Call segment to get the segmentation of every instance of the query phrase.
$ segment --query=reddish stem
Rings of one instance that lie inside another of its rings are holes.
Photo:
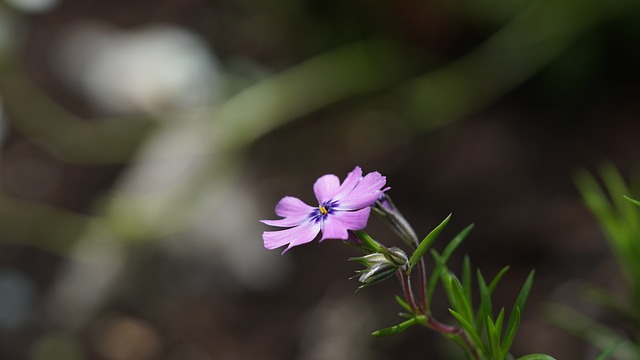
[[[396,272],[403,291],[405,299],[412,310],[412,311],[416,312],[416,310],[420,310],[416,304],[414,295],[411,286],[409,276],[405,274],[403,270],[399,270]]]

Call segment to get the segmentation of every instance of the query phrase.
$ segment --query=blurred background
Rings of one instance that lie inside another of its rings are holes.
[[[393,338],[371,338],[371,331],[397,323],[396,283],[389,281],[354,294],[358,282],[349,279],[359,267],[346,261],[355,251],[334,241],[295,248],[284,255],[263,249],[259,219],[274,219],[273,206],[286,194],[314,203],[312,185],[316,178],[330,172],[342,178],[356,165],[386,174],[392,198],[422,237],[452,211],[453,219],[434,247],[439,248],[471,221],[477,225],[452,262],[455,270],[466,252],[487,277],[509,263],[512,267],[496,294],[495,306],[510,306],[530,269],[536,268],[537,278],[512,352],[517,356],[540,351],[561,359],[592,359],[596,351],[586,343],[551,324],[544,310],[549,301],[583,308],[579,289],[587,282],[622,291],[625,285],[595,220],[584,207],[571,177],[578,168],[595,171],[604,159],[617,165],[625,177],[632,177],[640,156],[640,71],[640,3],[634,0],[589,1],[581,0],[376,0],[232,0],[1,0],[0,9],[0,359],[59,360],[102,359],[234,360],[457,359],[462,354],[432,332],[417,328]],[[380,220],[370,219],[370,233],[389,246],[396,241]],[[435,313],[448,322],[444,302],[435,304]],[[583,310],[596,318],[603,315],[587,307]]]

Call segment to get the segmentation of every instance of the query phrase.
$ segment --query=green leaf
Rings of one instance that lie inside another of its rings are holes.
[[[624,341],[616,341],[610,345],[593,360],[605,360],[609,358],[614,352]]]
[[[467,321],[464,317],[453,309],[449,309],[449,311],[454,317],[465,331],[472,341],[476,347],[485,353],[487,352],[485,344],[482,341],[478,333],[474,329],[472,324]]]
[[[640,274],[640,250],[637,245],[637,235],[640,231],[640,217],[637,207],[622,196],[630,192],[617,171],[611,164],[601,167],[601,173],[608,195],[590,174],[585,171],[579,172],[575,178],[576,185],[580,192],[587,207],[598,220],[602,229],[610,243],[621,265],[630,279],[636,279],[635,274]],[[640,294],[640,281],[635,281],[636,292]]]
[[[409,267],[408,271],[410,272],[412,269],[420,260],[426,253],[433,243],[437,238],[444,228],[448,223],[451,217],[450,213],[443,221],[424,238],[415,251],[412,255],[409,261]]]
[[[629,201],[637,206],[639,206],[640,208],[640,201],[633,199],[625,195],[622,196]]]
[[[412,318],[397,325],[375,331],[371,334],[374,336],[378,336],[378,337],[395,335],[404,331],[408,328],[416,324],[424,323],[426,321],[426,317],[424,315],[420,315]]]
[[[476,323],[476,328],[479,333],[483,327],[484,322],[487,317],[492,318],[493,314],[491,296],[490,291],[488,288],[480,270],[477,270],[478,285],[480,297],[480,304],[477,312]]]
[[[510,316],[509,323],[505,332],[505,336],[502,343],[501,347],[504,354],[508,353],[510,349],[520,324],[521,314],[519,307],[515,307]],[[511,322],[513,318],[513,324]]]
[[[634,214],[635,209],[623,198],[623,195],[630,192],[622,176],[613,164],[609,162],[606,162],[600,166],[600,173],[614,205],[627,221],[632,221],[636,220]]]
[[[504,266],[500,271],[494,278],[488,286],[489,294],[492,295],[495,289],[502,278],[509,269],[510,267],[508,266]]]
[[[489,346],[491,357],[495,360],[501,360],[500,335],[500,329],[495,325],[490,316],[487,316],[486,320],[487,334]]]
[[[498,335],[500,335],[502,331],[502,327],[504,322],[505,310],[506,309],[502,308],[501,309],[495,322],[498,332]]]
[[[435,268],[432,272],[427,285],[427,298],[430,304],[437,284],[438,278],[440,278],[442,270],[446,267],[446,263],[447,263],[450,257],[455,250],[466,237],[471,230],[475,226],[472,224],[470,224],[453,238],[445,248],[442,255],[440,256],[434,251],[431,252],[436,262]]]
[[[471,307],[473,307],[472,287],[471,274],[471,265],[470,261],[469,256],[465,256],[463,261],[462,282],[462,287],[464,291],[464,294],[467,300]]]
[[[373,253],[383,253],[385,249],[384,248],[384,247],[368,235],[365,231],[361,230],[356,230],[358,231],[355,231],[356,236],[359,238],[366,247],[368,249]]]
[[[513,308],[510,314],[509,319],[505,333],[514,336],[520,321],[520,313],[524,308],[532,286],[535,273],[533,269],[525,281],[519,294],[517,298]],[[508,343],[505,337],[505,342],[502,348],[507,350],[510,348],[513,337]]]
[[[474,323],[474,316],[472,308],[465,296],[464,291],[459,281],[455,276],[451,276],[450,282],[451,284],[451,295],[455,300],[455,310],[460,314],[470,323]]]
[[[401,297],[397,295],[395,297],[396,302],[407,311],[410,313],[414,312],[413,311],[408,303]]]
[[[532,354],[516,359],[519,360],[556,360],[556,359],[548,355],[544,354]]]
[[[501,345],[502,330],[504,321],[505,311],[502,307],[494,324],[495,326],[495,351],[494,355],[496,358],[496,360],[500,360],[504,359],[507,352],[503,351]]]

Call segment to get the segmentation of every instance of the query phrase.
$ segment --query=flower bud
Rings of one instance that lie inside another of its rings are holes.
[[[398,268],[398,267],[390,263],[379,263],[359,272],[361,273],[359,278],[359,282],[363,284],[359,288],[362,288],[380,282],[394,275]]]
[[[399,267],[403,267],[407,266],[409,261],[407,256],[403,250],[399,248],[395,247],[388,248],[385,257],[395,265]]]
[[[358,281],[363,284],[359,288],[365,287],[384,280],[394,275],[397,270],[404,268],[408,261],[407,257],[401,249],[395,248],[388,249],[383,249],[384,253],[373,253],[363,256],[349,259],[351,261],[355,261],[366,267],[365,269],[357,271],[360,275]]]
[[[385,193],[382,193],[372,208],[376,214],[388,222],[388,223],[396,234],[409,246],[417,246],[418,240],[414,230],[396,207],[389,196]]]

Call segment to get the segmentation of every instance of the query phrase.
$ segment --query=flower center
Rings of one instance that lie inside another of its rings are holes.
[[[336,207],[338,207],[338,201],[332,200],[334,201],[326,201],[318,206],[317,208],[313,209],[309,215],[309,219],[314,222],[317,223],[326,219],[330,215],[334,214],[336,211]]]

